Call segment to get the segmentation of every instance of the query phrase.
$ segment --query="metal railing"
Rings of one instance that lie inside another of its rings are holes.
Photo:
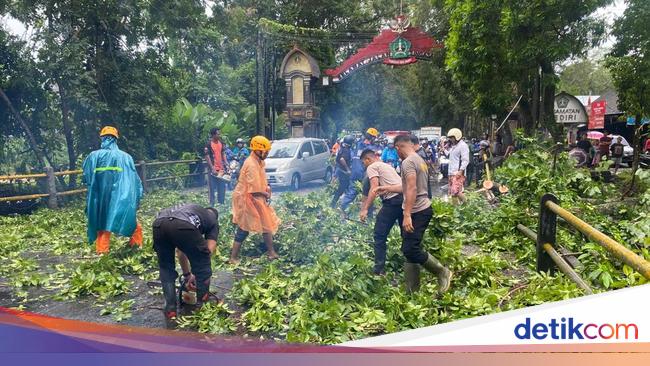
[[[600,245],[615,257],[638,272],[647,279],[650,279],[650,262],[601,232],[560,206],[557,197],[551,194],[545,194],[541,200],[537,234],[521,224],[516,227],[526,236],[536,242],[537,252],[537,272],[554,271],[556,266],[580,287],[588,293],[591,293],[591,289],[573,269],[561,254],[556,251],[556,242],[557,220],[558,216],[571,226],[579,231],[594,242]]]
[[[163,181],[178,178],[203,176],[207,176],[208,173],[205,168],[205,162],[199,158],[192,160],[184,160],[162,161],[150,162],[140,161],[135,165],[138,174],[142,182],[145,192],[150,191],[150,183]],[[33,200],[47,198],[47,206],[53,209],[58,207],[58,197],[74,195],[87,192],[87,188],[74,189],[65,191],[57,191],[56,181],[56,177],[77,175],[82,173],[82,170],[69,170],[56,172],[50,167],[46,167],[44,173],[26,174],[8,175],[0,176],[0,181],[35,180],[46,179],[46,193],[38,193],[26,195],[21,195],[0,197],[0,202],[7,202]],[[148,167],[154,167],[175,164],[200,164],[200,172],[195,173],[148,178]]]

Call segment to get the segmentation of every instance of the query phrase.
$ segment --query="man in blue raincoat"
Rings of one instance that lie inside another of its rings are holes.
[[[141,247],[143,239],[141,226],[136,219],[136,211],[143,193],[142,183],[135,169],[135,165],[131,156],[118,148],[117,143],[118,133],[117,129],[111,126],[106,126],[100,131],[101,148],[91,153],[85,160],[83,164],[83,180],[88,188],[86,213],[88,220],[87,235],[90,243],[95,242],[97,254],[103,254],[108,253],[111,233],[131,237],[130,246],[137,245]]]

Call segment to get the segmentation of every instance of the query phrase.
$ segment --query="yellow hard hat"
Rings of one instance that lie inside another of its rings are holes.
[[[371,127],[365,132],[368,134],[374,137],[378,137],[379,135],[379,131],[376,129]]]
[[[271,149],[271,141],[265,137],[260,135],[253,137],[250,142],[250,149],[254,151],[270,151]]]
[[[462,137],[462,132],[460,129],[456,128],[453,128],[449,130],[447,134],[447,137],[451,137],[453,136],[458,141],[460,141]]]
[[[110,126],[106,126],[104,127],[103,127],[100,133],[100,137],[102,137],[106,135],[109,135],[119,138],[118,131],[115,127]]]

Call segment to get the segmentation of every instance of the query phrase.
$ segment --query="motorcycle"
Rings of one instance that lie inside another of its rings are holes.
[[[241,165],[238,158],[235,158],[230,161],[229,165],[230,177],[228,184],[229,189],[234,190],[238,181],[239,173],[240,173]]]

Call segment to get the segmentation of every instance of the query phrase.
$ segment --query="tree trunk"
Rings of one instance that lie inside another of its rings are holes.
[[[533,135],[535,130],[534,125],[530,103],[525,96],[520,103],[519,108],[519,119],[522,124],[524,129],[525,135],[529,136]]]
[[[539,128],[539,115],[540,107],[539,109],[540,91],[540,79],[539,68],[535,68],[534,73],[533,85],[530,109],[532,119],[533,128]]]
[[[542,75],[541,80],[542,89],[541,96],[542,100],[540,104],[540,120],[544,127],[550,132],[553,137],[554,141],[559,142],[563,141],[563,126],[556,123],[554,116],[554,102],[556,89],[555,80],[555,76],[553,68],[550,64],[543,62],[541,68]]]
[[[635,117],[634,133],[632,146],[634,150],[633,156],[632,171],[632,178],[629,186],[624,195],[627,195],[633,192],[635,186],[636,180],[636,173],[639,167],[640,153],[642,148],[640,136],[642,127],[641,122],[642,115],[638,114]]]
[[[264,134],[265,130],[264,115],[265,111],[264,100],[264,91],[263,87],[264,79],[264,70],[263,47],[263,40],[261,32],[258,31],[256,49],[256,95],[257,102],[256,109],[257,114],[256,129],[256,133],[260,135]]]
[[[72,127],[70,123],[69,116],[69,109],[65,92],[64,88],[61,84],[57,82],[58,90],[59,90],[63,129],[66,142],[67,149],[69,162],[69,170],[76,170],[76,154],[74,148],[74,142],[72,132]],[[71,189],[75,186],[75,182],[74,175],[70,175],[68,187]]]
[[[563,125],[556,123],[554,115],[554,104],[556,88],[554,82],[550,82],[545,86],[543,96],[543,101],[544,109],[545,113],[542,120],[545,126],[549,131],[553,137],[555,142],[561,142],[564,137]],[[548,77],[550,78],[550,74]]]
[[[21,125],[28,139],[31,148],[34,152],[42,168],[44,168],[48,165],[46,163],[47,157],[39,148],[35,138],[27,124],[20,115],[4,92],[4,90],[0,87],[0,97],[6,104],[11,112]]]

